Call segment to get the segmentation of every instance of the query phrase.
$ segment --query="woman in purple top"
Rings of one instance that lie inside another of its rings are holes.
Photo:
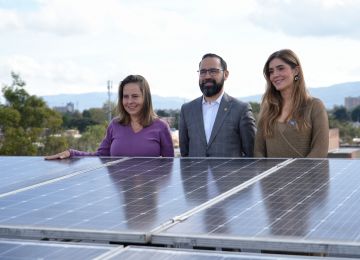
[[[72,149],[67,150],[58,154],[45,157],[45,159],[63,159],[75,156],[119,156],[156,157],[160,156],[165,157],[174,157],[174,150],[169,127],[166,123],[159,119],[153,110],[149,85],[145,78],[139,75],[129,75],[119,84],[118,105],[119,116],[112,120],[107,129],[106,135],[96,152],[89,152],[79,151]]]

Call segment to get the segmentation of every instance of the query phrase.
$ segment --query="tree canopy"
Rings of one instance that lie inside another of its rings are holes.
[[[12,84],[3,86],[2,91],[5,100],[5,104],[0,106],[0,130],[2,134],[0,141],[0,154],[5,155],[38,155],[39,148],[45,145],[44,140],[46,141],[45,135],[56,132],[61,127],[62,123],[61,115],[49,108],[43,99],[33,95],[28,94],[25,89],[26,83],[21,78],[19,74],[11,72]]]

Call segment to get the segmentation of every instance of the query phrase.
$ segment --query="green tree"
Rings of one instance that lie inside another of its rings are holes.
[[[256,102],[250,102],[250,106],[251,104],[253,114],[257,124],[257,121],[258,123],[260,108],[260,104]]]
[[[74,122],[76,122],[78,120],[82,119],[82,114],[78,111],[76,111],[72,113],[68,112],[62,114],[63,126],[63,128],[68,129],[74,128]]]
[[[70,121],[70,124],[71,128],[75,128],[79,130],[82,134],[89,126],[93,126],[96,125],[96,122],[90,118],[83,117],[79,119],[74,119]]]
[[[160,118],[168,117],[172,117],[173,119],[171,124],[170,122],[170,127],[173,128],[178,129],[179,123],[180,114],[180,110],[178,109],[159,109],[155,110],[155,112]]]
[[[69,145],[68,140],[65,136],[59,136],[49,135],[45,137],[43,141],[44,145],[40,153],[44,155],[48,155],[58,153],[68,149]]]
[[[84,118],[86,117],[91,119],[91,120],[97,124],[102,124],[108,121],[108,116],[106,111],[102,108],[91,108],[87,110],[84,110],[82,114]]]
[[[3,133],[4,137],[1,143],[0,152],[1,155],[30,155],[32,156],[37,155],[37,148],[33,140],[30,135],[26,133],[22,127],[6,127]]]
[[[14,127],[18,126],[21,118],[20,112],[15,109],[7,107],[0,107],[0,129],[3,129],[7,127]]]
[[[354,127],[352,123],[348,121],[341,121],[334,119],[333,115],[329,116],[329,127],[332,128],[338,128],[341,141],[342,144],[352,144],[352,141],[354,137],[359,137],[360,135],[360,128],[356,127]]]
[[[81,138],[78,139],[77,142],[74,147],[77,149],[85,151],[96,151],[99,146],[105,135],[107,125],[103,124],[104,125],[96,125],[88,126],[85,132],[83,132]]]
[[[156,109],[156,114],[160,117],[169,117],[170,115],[170,114],[167,110],[163,109],[158,109],[157,111]]]
[[[175,118],[174,123],[172,127],[176,129],[179,129],[180,113],[179,109],[178,111],[174,116]]]
[[[352,121],[356,122],[360,122],[360,106],[358,106],[354,108],[351,112],[351,117]]]
[[[332,109],[331,114],[333,115],[334,119],[341,121],[346,121],[350,119],[349,114],[347,110],[344,106],[336,106]]]
[[[5,85],[2,89],[3,95],[6,101],[5,105],[0,106],[0,129],[3,133],[3,137],[0,141],[0,154],[11,155],[37,155],[43,145],[44,136],[54,133],[60,129],[62,122],[60,114],[59,114],[47,107],[46,103],[39,97],[29,95],[24,88],[26,84],[18,74],[11,72],[12,82],[9,86]]]
[[[252,108],[252,110],[254,114],[258,114],[260,111],[260,104],[256,102],[250,102],[250,104]]]
[[[79,111],[72,113],[67,112],[62,115],[63,122],[63,127],[66,129],[77,129],[82,133],[90,126],[104,123],[106,119],[104,119],[104,113],[100,112],[98,108],[92,108],[88,110],[84,110],[81,114]]]

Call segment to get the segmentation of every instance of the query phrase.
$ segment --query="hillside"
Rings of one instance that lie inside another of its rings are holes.
[[[323,101],[327,109],[330,109],[337,105],[339,106],[344,105],[344,101],[345,97],[350,97],[348,96],[356,97],[360,96],[360,82],[351,82],[347,83],[336,84],[328,87],[312,88],[308,88],[311,95],[320,99]],[[244,101],[250,102],[251,101],[256,102],[260,102],[262,95],[255,95],[253,96],[241,97],[240,99]]]
[[[334,105],[344,105],[344,98],[350,96],[356,97],[360,96],[360,82],[349,82],[347,83],[336,84],[328,87],[314,88],[308,88],[312,96],[320,98],[328,109],[332,109]],[[102,107],[104,103],[108,100],[107,92],[91,92],[93,93],[73,94],[65,94],[49,96],[43,96],[44,99],[50,107],[59,106],[65,106],[69,102],[75,103],[75,108],[81,111],[93,107]],[[153,101],[154,109],[179,109],[183,103],[188,101],[187,99],[180,97],[164,97],[153,95]],[[239,99],[246,101],[260,102],[262,95],[253,95],[255,96],[240,97]],[[111,99],[115,102],[117,97],[116,93],[112,93]]]
[[[64,94],[48,96],[44,96],[42,97],[47,103],[50,107],[61,106],[65,106],[69,102],[74,103],[76,109],[82,111],[86,109],[97,107],[103,107],[104,103],[108,102],[108,96],[107,92],[90,92],[92,93],[72,94]],[[188,100],[178,97],[164,97],[153,95],[152,98],[154,109],[176,109],[180,108],[182,104]],[[111,94],[111,99],[113,102],[117,102],[117,96],[116,92]]]

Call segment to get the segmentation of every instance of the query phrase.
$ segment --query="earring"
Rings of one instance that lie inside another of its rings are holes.
[[[298,81],[299,80],[299,76],[297,75],[294,76],[294,81]]]

